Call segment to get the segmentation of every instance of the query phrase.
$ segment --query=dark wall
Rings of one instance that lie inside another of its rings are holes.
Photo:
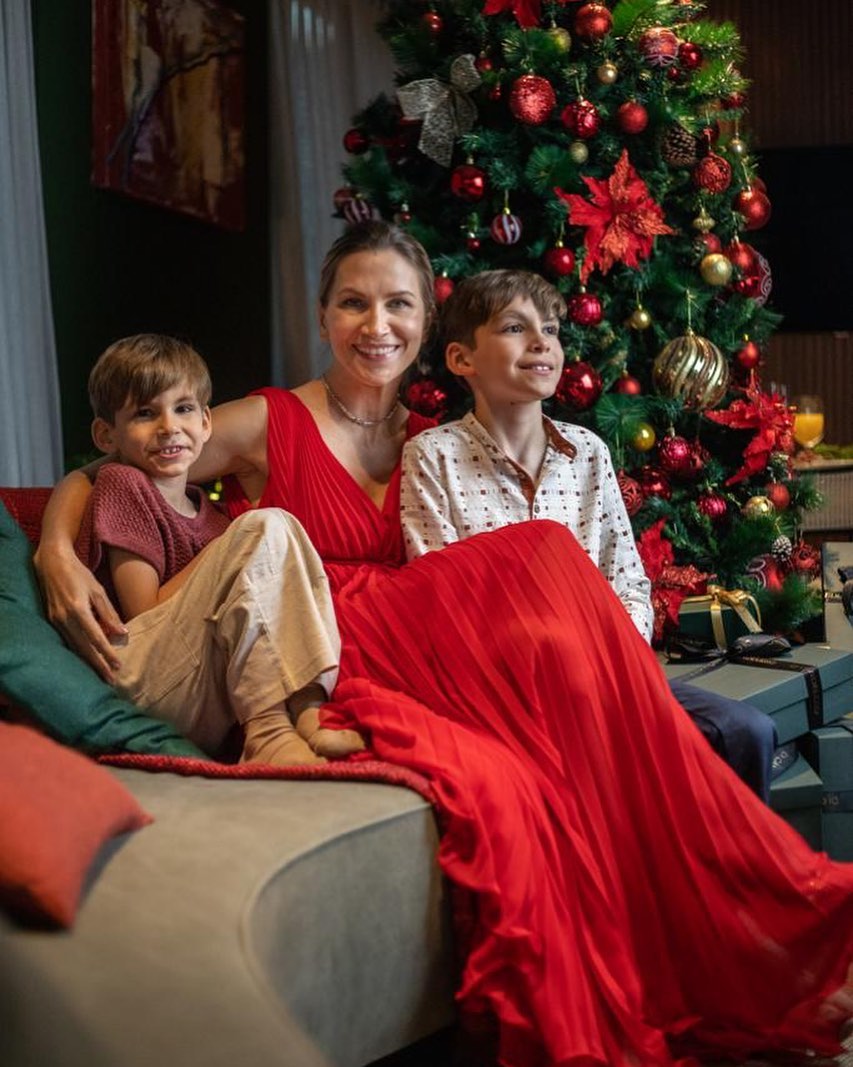
[[[91,133],[91,77],[90,2],[37,0],[33,7],[37,99],[43,187],[52,296],[62,398],[64,441],[68,460],[91,450],[88,428],[90,416],[85,386],[89,369],[100,351],[119,336],[148,331],[177,334],[193,342],[211,366],[216,401],[231,399],[269,381],[270,333],[267,148],[266,41],[265,4],[245,0],[231,5],[246,16],[246,107],[247,223],[245,231],[236,234],[90,185]]]

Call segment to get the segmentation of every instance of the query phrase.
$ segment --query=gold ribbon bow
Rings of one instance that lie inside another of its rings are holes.
[[[467,94],[481,84],[481,77],[476,68],[474,55],[464,53],[452,61],[450,68],[450,85],[434,79],[417,80],[397,89],[397,96],[404,115],[408,119],[423,119],[423,124],[418,146],[421,152],[441,165],[449,167],[455,139],[473,128],[477,117],[476,107]]]
[[[727,590],[721,586],[713,584],[707,584],[707,595],[688,598],[692,601],[697,602],[709,601],[710,605],[711,620],[714,637],[718,647],[723,649],[728,646],[722,614],[722,606],[731,607],[749,632],[756,633],[761,631],[761,618],[758,603],[752,595],[741,590]]]

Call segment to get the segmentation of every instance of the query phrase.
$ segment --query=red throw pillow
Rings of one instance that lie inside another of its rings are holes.
[[[116,834],[136,830],[152,821],[128,790],[107,770],[86,757],[25,726],[0,722],[0,902],[18,917],[48,921],[67,927],[73,923],[87,871],[102,845]]]

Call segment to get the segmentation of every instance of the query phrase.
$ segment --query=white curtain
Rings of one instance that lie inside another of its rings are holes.
[[[325,362],[317,333],[315,307],[319,268],[326,250],[342,229],[341,221],[332,218],[334,191],[344,184],[340,166],[347,157],[341,141],[353,118],[380,90],[393,94],[393,61],[387,46],[374,29],[380,10],[376,0],[270,0],[270,117],[273,341],[272,378],[274,384],[294,386],[318,374]]]
[[[50,297],[37,134],[30,0],[0,0],[0,484],[7,486],[51,485],[62,473],[62,447],[58,377]]]

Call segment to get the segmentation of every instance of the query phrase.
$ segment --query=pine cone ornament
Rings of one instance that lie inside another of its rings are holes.
[[[673,124],[666,129],[661,140],[661,153],[666,163],[671,167],[682,168],[692,167],[697,163],[700,140],[680,124]]]
[[[781,565],[786,565],[790,562],[792,554],[793,546],[791,539],[785,535],[779,535],[773,542],[771,546],[771,553],[774,559]]]

